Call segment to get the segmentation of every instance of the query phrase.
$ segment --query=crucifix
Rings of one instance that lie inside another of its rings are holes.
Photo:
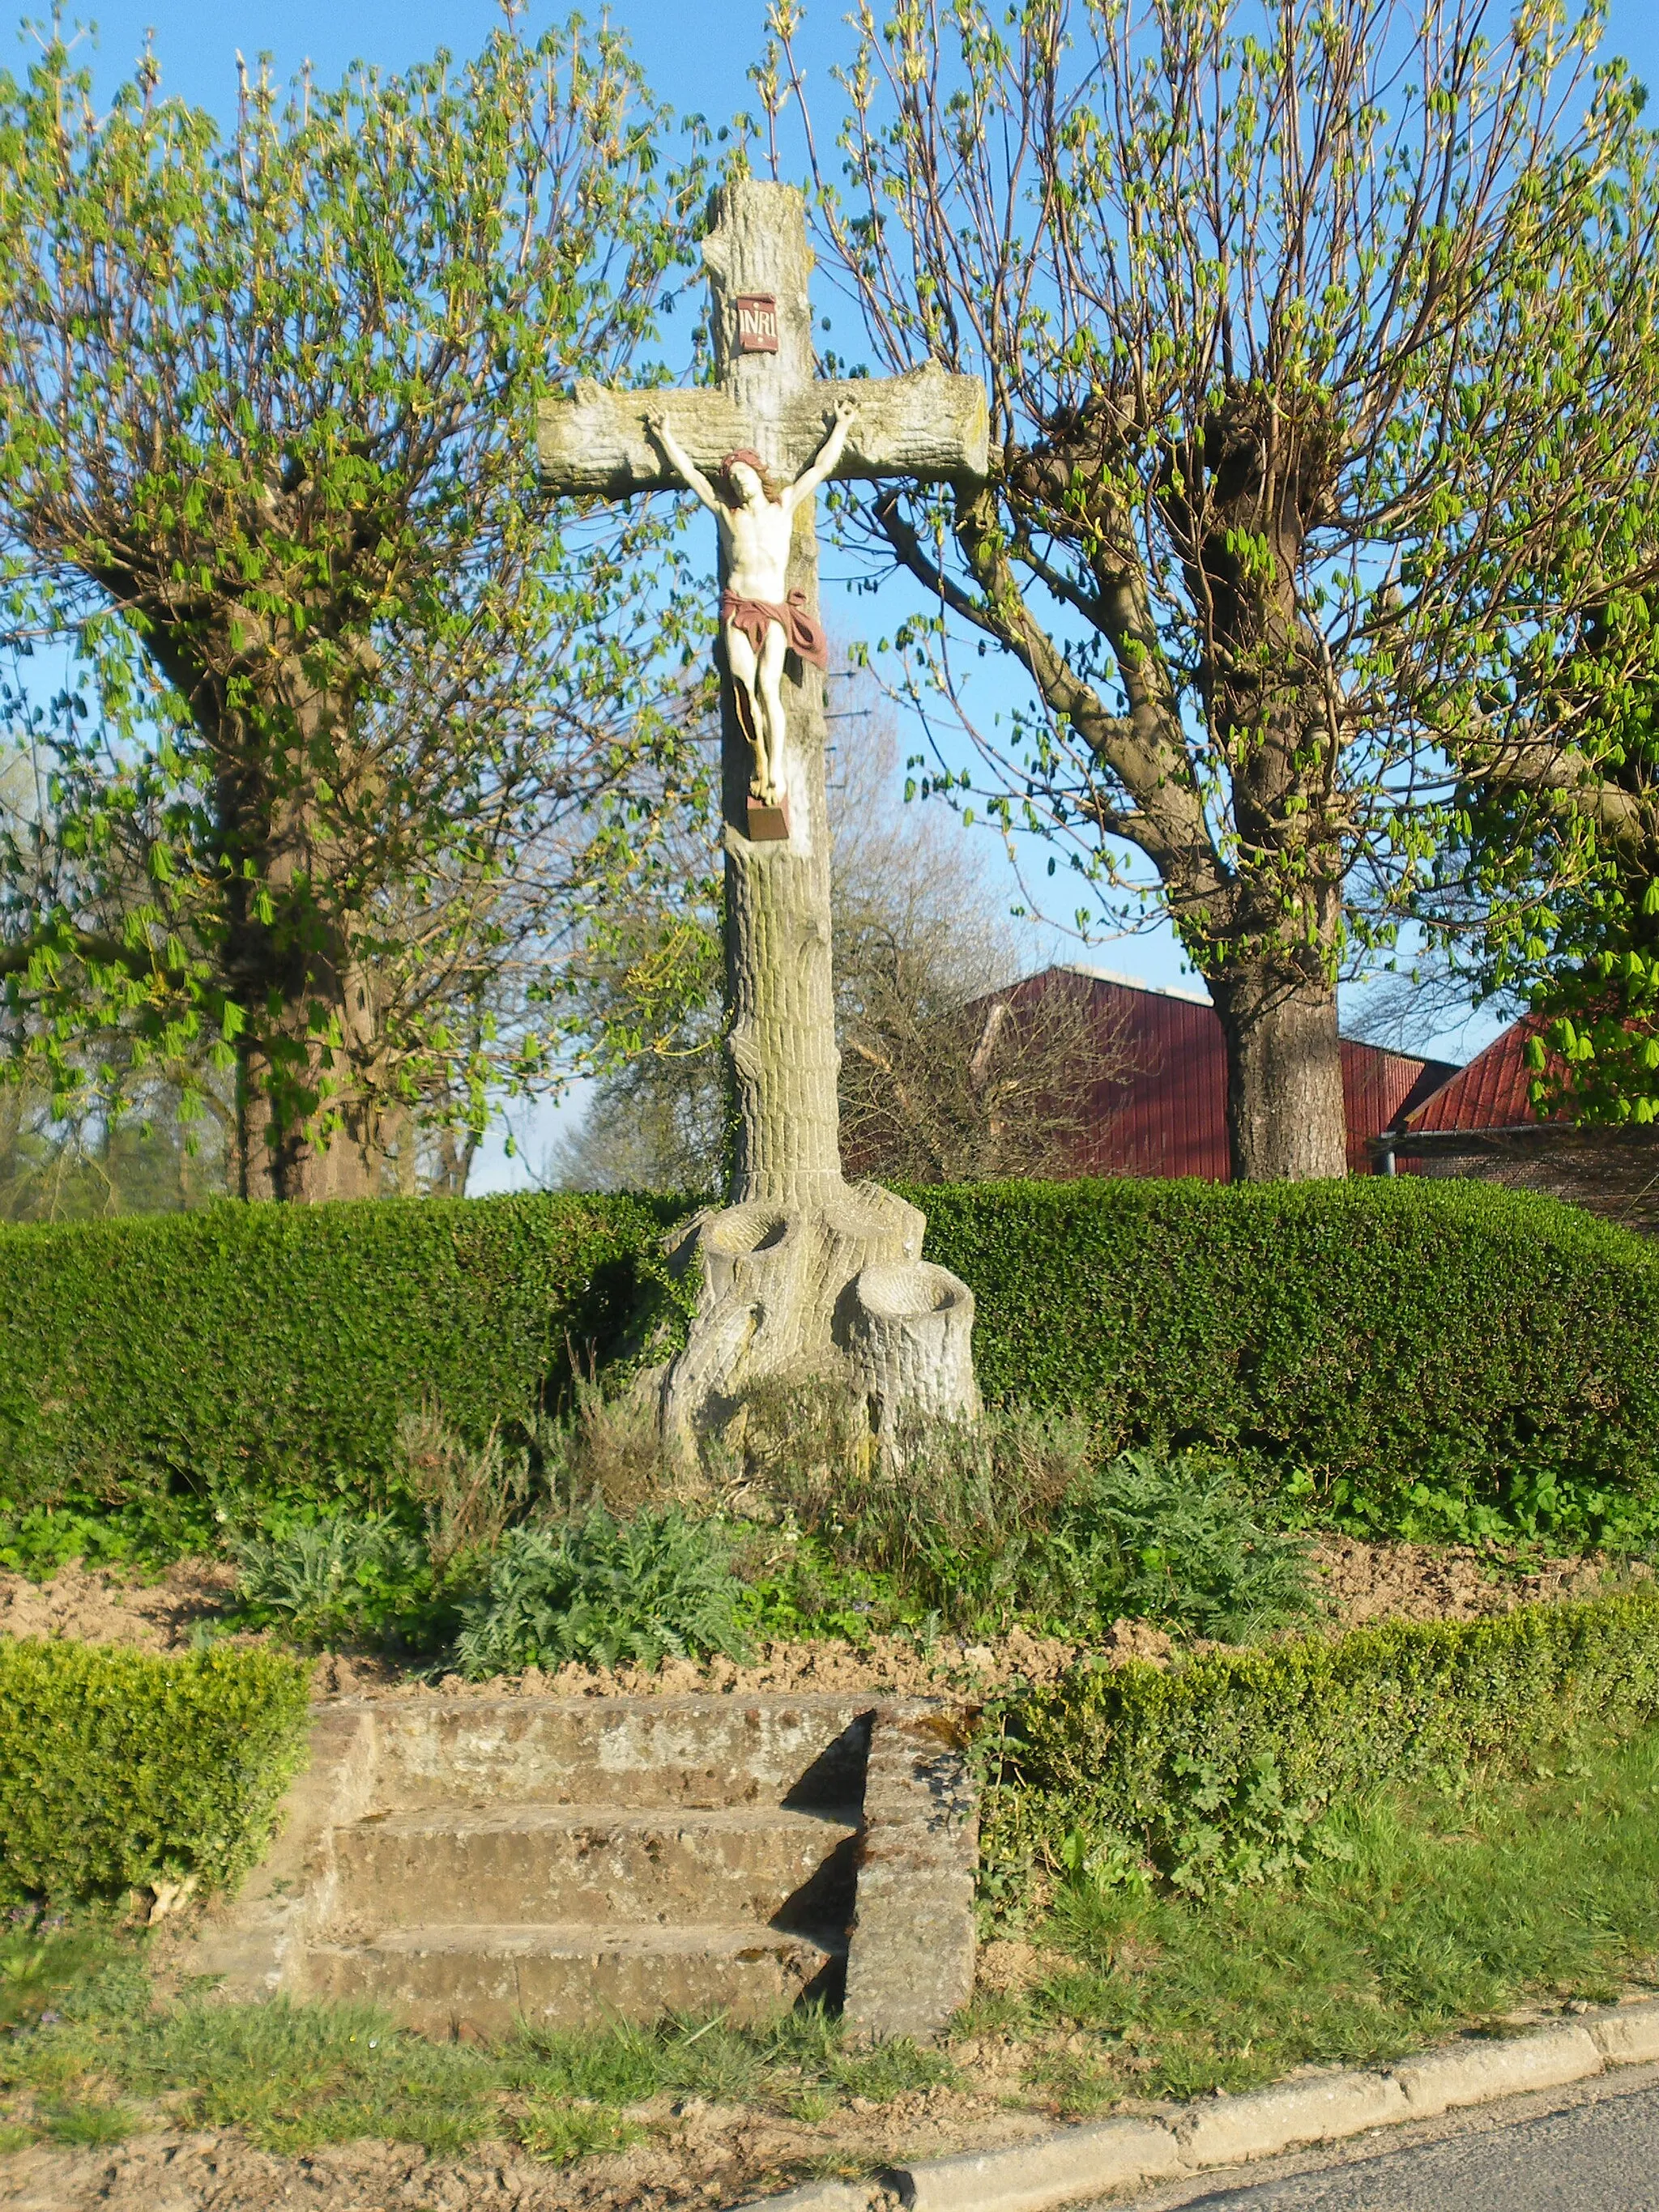
[[[701,1299],[688,1344],[663,1377],[664,1431],[678,1443],[731,1419],[749,1386],[769,1376],[838,1376],[865,1393],[880,1429],[911,1414],[969,1415],[977,1405],[971,1363],[972,1294],[955,1277],[921,1260],[925,1216],[875,1183],[846,1183],[840,1158],[831,958],[830,837],[825,807],[824,638],[818,615],[815,492],[825,479],[979,481],[988,473],[988,410],[983,385],[929,362],[899,377],[830,380],[814,377],[804,200],[794,187],[743,179],[715,191],[705,243],[715,384],[696,391],[615,392],[587,381],[539,407],[538,454],[543,484],[559,495],[611,499],[690,489],[719,524],[726,1050],[737,1109],[727,1205],[697,1216],[672,1241],[680,1264],[701,1268]]]

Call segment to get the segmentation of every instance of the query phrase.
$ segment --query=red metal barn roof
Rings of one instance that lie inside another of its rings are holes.
[[[1347,1139],[1347,1163],[1350,1174],[1369,1174],[1376,1168],[1370,1141],[1385,1131],[1399,1127],[1412,1110],[1433,1096],[1452,1071],[1449,1065],[1345,1038],[1340,1042]]]
[[[1540,1018],[1528,1015],[1513,1024],[1406,1116],[1403,1127],[1414,1133],[1514,1127],[1540,1121],[1528,1095],[1532,1074],[1526,1060],[1526,1044],[1546,1026]]]
[[[1056,975],[1086,977],[1111,1054],[1131,1072],[1096,1085],[1088,1132],[1076,1149],[1076,1173],[1140,1177],[1194,1176],[1221,1182],[1230,1179],[1225,1047],[1219,1019],[1207,999],[1192,992],[1159,988],[1104,971],[1079,968],[1045,971],[1018,988],[1040,992]],[[1369,1173],[1374,1164],[1367,1144],[1445,1081],[1449,1066],[1344,1039],[1341,1047],[1350,1172]]]

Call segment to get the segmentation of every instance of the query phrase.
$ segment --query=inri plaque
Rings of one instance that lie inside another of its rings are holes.
[[[739,348],[743,353],[777,352],[779,346],[776,296],[767,295],[742,295],[737,298]]]

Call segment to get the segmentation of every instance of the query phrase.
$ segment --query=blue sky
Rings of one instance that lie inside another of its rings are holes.
[[[359,57],[394,68],[429,54],[441,43],[461,53],[477,47],[499,17],[492,0],[353,0],[353,4],[328,4],[328,0],[109,0],[71,11],[98,22],[101,55],[111,64],[125,61],[139,50],[146,27],[153,26],[167,86],[191,100],[224,112],[234,97],[235,50],[250,57],[268,49],[284,74],[308,58],[325,77]],[[764,1],[623,0],[605,13],[628,33],[659,93],[679,109],[724,118],[746,103],[744,70],[763,42]],[[1608,48],[1626,55],[1650,83],[1659,84],[1659,11],[1650,0],[1610,0]],[[804,47],[809,64],[840,46],[842,7],[831,0],[808,8]],[[556,19],[566,11],[537,5],[528,19],[532,24]],[[596,19],[602,10],[591,1],[586,13]]]
[[[249,58],[269,51],[277,75],[287,77],[308,60],[322,80],[335,79],[354,58],[394,69],[430,56],[441,44],[459,55],[476,50],[501,17],[493,0],[111,0],[76,9],[71,0],[69,14],[96,24],[96,72],[106,83],[127,70],[152,29],[164,88],[228,118],[234,112],[237,50]],[[765,0],[622,0],[604,12],[627,33],[656,93],[683,114],[698,111],[717,124],[752,104],[745,73],[764,41]],[[1655,0],[1610,0],[1606,50],[1624,54],[1659,98],[1659,8]],[[1085,956],[1154,981],[1176,982],[1182,973],[1178,951],[1167,930],[1102,945]],[[800,49],[807,67],[809,99],[816,88],[826,111],[834,102],[824,73],[831,57],[846,50],[842,0],[809,6]],[[473,1188],[494,1188],[521,1179],[523,1170],[505,1157],[499,1139],[489,1146]],[[1497,1024],[1478,1017],[1440,1042],[1447,1058],[1463,1059],[1486,1040]],[[520,1132],[526,1153],[538,1157],[556,1117],[544,1110],[529,1117]],[[871,624],[870,602],[848,599],[842,629],[856,633]],[[534,0],[525,20],[532,30],[569,12]],[[968,832],[981,840],[986,865],[997,866],[995,844],[979,832]],[[826,590],[826,611],[834,623],[833,592]],[[587,0],[590,19],[602,13],[595,0]]]

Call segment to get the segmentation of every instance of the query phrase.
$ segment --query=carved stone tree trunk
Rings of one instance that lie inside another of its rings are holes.
[[[664,1431],[678,1443],[725,1422],[752,1385],[769,1377],[836,1376],[867,1394],[875,1425],[888,1430],[901,1417],[971,1415],[978,1407],[971,1361],[972,1293],[956,1276],[921,1259],[926,1218],[917,1208],[872,1182],[845,1183],[840,1154],[823,675],[792,654],[784,683],[788,733],[781,779],[790,799],[788,837],[758,842],[747,835],[752,756],[729,674],[722,669],[723,778],[728,1057],[736,1108],[728,1206],[698,1216],[674,1240],[678,1260],[701,1274],[701,1297],[687,1346],[664,1378]],[[704,252],[711,284],[713,340],[720,387],[737,402],[768,469],[787,480],[797,472],[801,392],[812,386],[808,250],[799,196],[789,188],[744,182],[722,189]],[[787,585],[817,611],[816,519],[810,500],[796,511]],[[777,350],[744,352],[739,343],[739,299],[775,299]]]
[[[678,1446],[725,1423],[753,1385],[771,1377],[832,1376],[866,1394],[878,1429],[915,1415],[966,1416],[978,1408],[971,1362],[972,1293],[952,1274],[921,1259],[925,1216],[878,1185],[843,1182],[839,1147],[823,681],[817,669],[791,657],[783,680],[787,734],[777,763],[787,810],[749,810],[754,758],[727,671],[722,669],[727,1046],[737,1112],[728,1205],[696,1218],[672,1242],[679,1261],[699,1277],[700,1297],[688,1345],[663,1379],[664,1431]],[[987,470],[988,411],[983,386],[927,362],[898,378],[835,382],[813,379],[804,202],[793,187],[742,180],[715,193],[706,247],[717,380],[712,390],[640,394],[579,383],[573,398],[543,403],[538,432],[543,483],[558,493],[616,497],[679,485],[648,422],[659,414],[696,467],[713,474],[728,452],[753,447],[775,478],[793,483],[823,447],[832,404],[843,398],[856,406],[836,477],[982,480]],[[810,500],[797,509],[786,587],[817,610],[817,536]]]

